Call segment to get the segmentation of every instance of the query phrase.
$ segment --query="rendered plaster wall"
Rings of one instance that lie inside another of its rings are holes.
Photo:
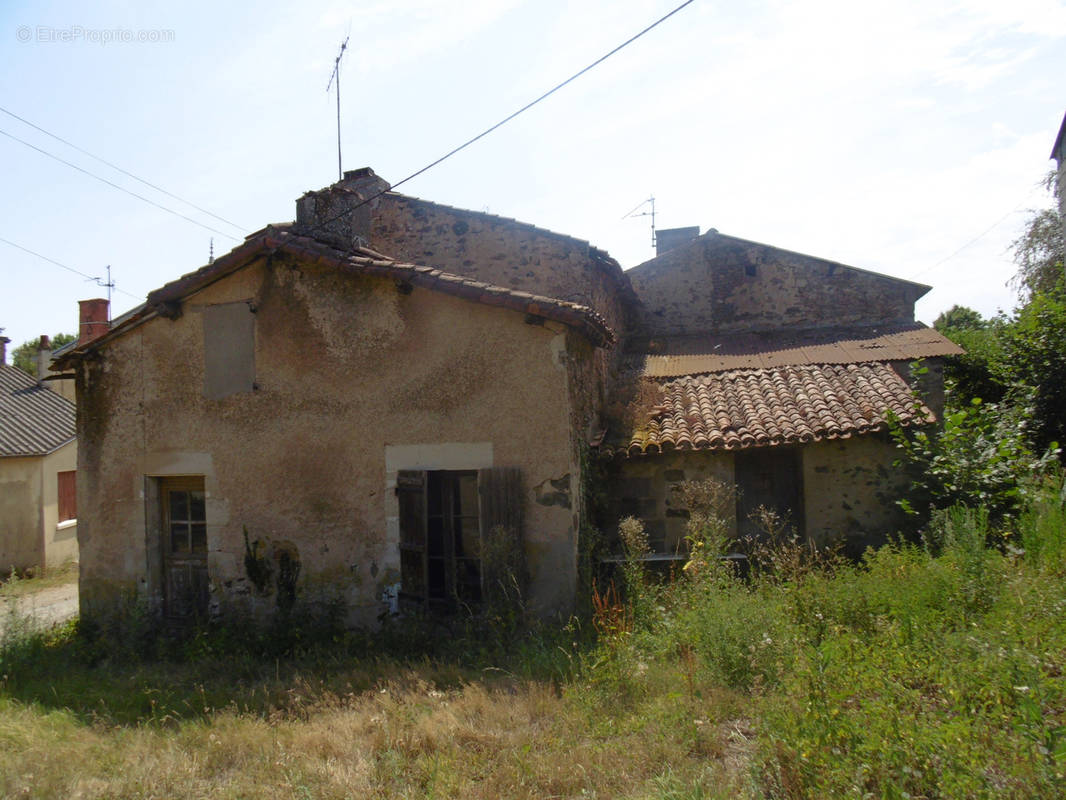
[[[58,472],[75,470],[77,466],[77,441],[69,443],[41,459],[42,479],[42,513],[43,555],[42,566],[50,569],[78,559],[77,525],[70,521],[60,524],[58,513]]]
[[[43,520],[42,501],[42,457],[8,457],[0,459],[0,573],[12,568],[21,569],[41,565]]]
[[[627,272],[636,293],[645,304],[644,331],[650,336],[677,335],[708,332],[762,331],[785,327],[804,328],[861,324],[870,325],[913,321],[913,305],[922,290],[914,285],[842,265],[765,246],[721,238],[712,232],[685,246],[670,251]]]
[[[571,445],[565,328],[554,324],[527,324],[524,315],[417,288],[403,295],[391,281],[355,276],[280,258],[255,263],[188,298],[177,320],[156,318],[103,346],[102,356],[79,370],[79,496],[83,615],[106,610],[123,597],[154,601],[160,591],[146,524],[146,492],[151,501],[152,476],[202,475],[205,480],[208,556],[212,608],[223,612],[233,605],[266,615],[277,606],[273,588],[257,589],[245,570],[245,529],[252,549],[264,553],[294,552],[299,560],[298,598],[342,601],[354,623],[373,623],[399,578],[398,533],[386,454],[431,452],[434,445],[491,446],[492,466],[520,468],[525,489],[525,545],[532,574],[531,605],[545,613],[572,605],[576,573],[576,533],[569,504],[580,478]],[[204,398],[204,306],[247,301],[255,307],[255,389],[214,400]],[[537,487],[552,486],[551,503],[540,502]],[[435,468],[394,462],[393,468]]]
[[[802,459],[807,533],[819,546],[843,541],[848,552],[858,556],[867,545],[883,542],[886,535],[897,531],[900,521],[900,511],[895,503],[906,483],[905,478],[891,465],[897,454],[890,440],[884,435],[873,434],[845,439],[815,443],[802,448]]]
[[[603,531],[611,541],[616,537],[618,520],[628,516],[636,517],[643,522],[654,551],[666,553],[684,552],[688,511],[676,493],[677,486],[686,481],[699,481],[713,479],[728,487],[734,485],[733,454],[726,452],[675,452],[665,454],[615,460],[606,465],[606,511]],[[735,517],[729,513],[730,535],[735,535]]]

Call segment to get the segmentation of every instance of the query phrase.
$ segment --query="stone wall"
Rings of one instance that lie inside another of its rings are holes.
[[[817,545],[838,544],[856,556],[869,544],[880,542],[897,530],[902,519],[895,503],[906,480],[891,465],[897,454],[891,442],[883,435],[876,434],[809,444],[800,449],[804,531]],[[617,459],[606,464],[606,511],[600,523],[609,539],[616,535],[618,520],[629,515],[642,519],[654,549],[667,554],[683,550],[687,512],[676,493],[677,486],[685,481],[713,478],[731,487],[735,485],[734,454],[728,451],[673,452],[668,454]],[[736,517],[730,519],[732,535],[736,535]]]
[[[213,607],[239,606],[260,615],[271,613],[275,599],[256,591],[245,571],[243,530],[268,549],[281,542],[299,555],[298,597],[340,600],[349,610],[351,623],[373,623],[397,582],[399,561],[395,473],[402,469],[478,468],[487,457],[493,466],[520,468],[525,486],[526,551],[532,574],[530,604],[543,613],[568,609],[574,600],[576,531],[571,509],[565,501],[581,481],[572,446],[567,361],[589,358],[588,351],[568,352],[568,329],[555,323],[528,324],[523,314],[420,289],[404,295],[388,280],[342,274],[282,257],[256,262],[188,298],[178,320],[152,319],[104,346],[101,355],[79,369],[79,494],[83,613],[89,616],[113,606],[123,595],[152,602],[159,594],[159,576],[151,574],[146,528],[146,476],[203,475],[207,494],[208,562]],[[204,307],[249,301],[255,310],[254,389],[213,400],[204,397]],[[552,486],[556,501],[543,504],[539,491]]]
[[[643,321],[646,335],[660,336],[715,332],[767,331],[782,328],[804,328],[913,322],[913,303],[926,291],[927,287],[832,262],[710,232],[690,243],[672,250],[627,272],[635,291],[645,306]]]

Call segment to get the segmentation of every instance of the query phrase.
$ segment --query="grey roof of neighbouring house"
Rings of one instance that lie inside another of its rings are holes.
[[[0,457],[36,456],[49,454],[75,439],[76,433],[74,404],[54,391],[38,383],[36,379],[15,366],[0,365]]]

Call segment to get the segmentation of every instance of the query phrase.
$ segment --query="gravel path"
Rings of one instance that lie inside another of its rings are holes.
[[[50,588],[15,598],[0,598],[0,637],[2,637],[11,619],[29,619],[33,625],[46,628],[76,617],[79,613],[77,582]]]

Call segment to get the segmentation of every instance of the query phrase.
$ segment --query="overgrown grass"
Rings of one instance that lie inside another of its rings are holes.
[[[655,584],[635,569],[625,572],[634,606],[601,589],[594,620],[552,625],[402,624],[369,636],[344,632],[323,621],[265,631],[219,628],[168,641],[142,631],[125,644],[69,628],[4,642],[0,658],[0,795],[51,797],[771,797],[1054,797],[1066,795],[1066,517],[1058,487],[1048,486],[1009,529],[991,530],[982,512],[955,508],[938,516],[921,545],[898,543],[868,553],[859,565],[828,557],[814,564],[798,545],[779,541],[744,581],[714,558],[713,525],[689,568],[671,584]]]

